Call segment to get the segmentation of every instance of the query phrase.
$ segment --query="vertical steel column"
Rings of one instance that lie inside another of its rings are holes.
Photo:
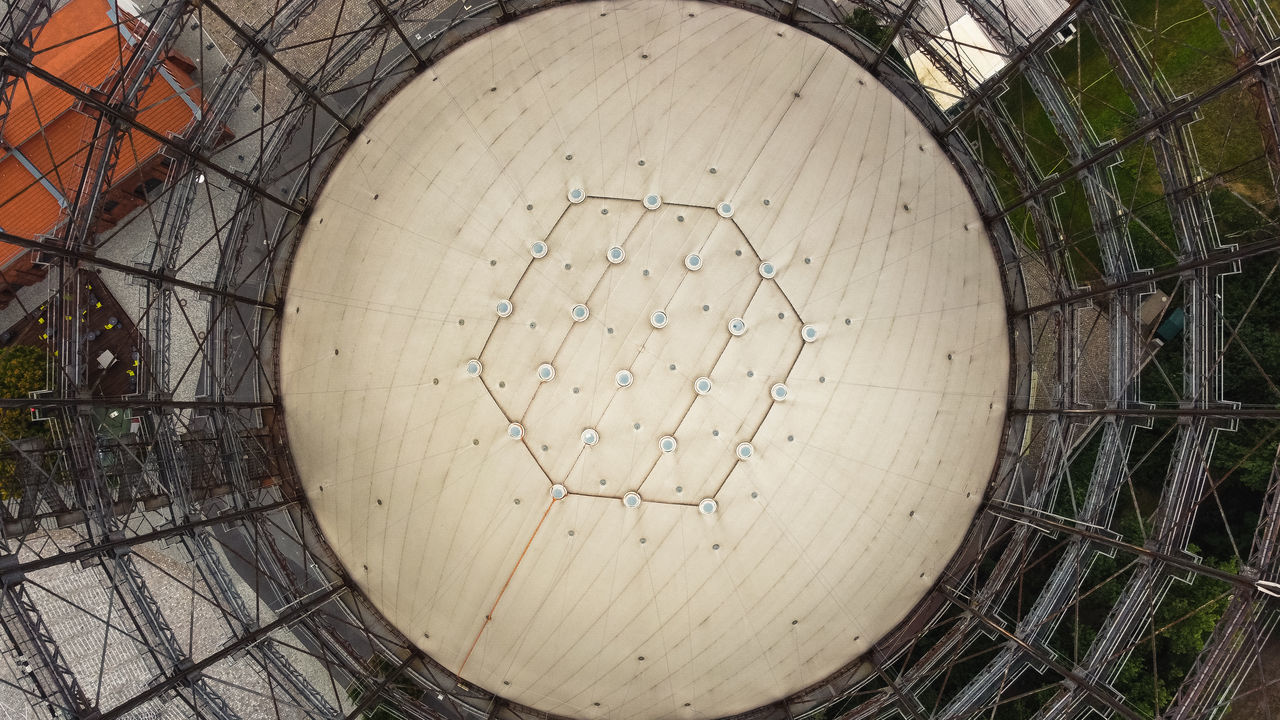
[[[873,73],[883,61],[892,48],[905,24],[912,19],[912,15],[919,0],[909,0],[899,16],[889,30],[888,36],[881,46],[876,56],[868,68]]]

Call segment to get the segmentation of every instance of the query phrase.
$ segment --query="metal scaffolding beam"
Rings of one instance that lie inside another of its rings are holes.
[[[1024,509],[999,503],[990,503],[987,508],[989,512],[1032,526],[1046,533],[1065,533],[1108,548],[1118,549],[1136,556],[1157,561],[1251,591],[1256,589],[1257,581],[1243,575],[1226,571],[1194,561],[1190,556],[1165,552],[1135,545],[1109,535],[1048,518],[1042,515],[1028,512]]]
[[[72,670],[67,664],[43,617],[27,592],[20,572],[6,567],[3,591],[0,597],[0,621],[3,625],[4,633],[17,655],[18,662],[26,667],[20,678],[30,678],[35,702],[40,698],[62,709],[64,717],[91,718],[97,710],[88,699]],[[15,558],[10,555],[2,559],[7,561]]]
[[[1016,646],[1036,662],[1048,667],[1067,681],[1080,688],[1102,705],[1128,720],[1144,720],[1141,716],[1126,705],[1110,691],[1068,668],[1056,660],[1048,650],[1033,646],[1009,631],[963,599],[953,590],[945,584],[939,584],[936,589],[939,594],[975,618],[982,624]]]
[[[131,536],[122,535],[99,540],[96,544],[41,557],[14,565],[13,571],[24,574],[36,571],[85,561],[118,550],[192,533],[200,529],[237,522],[298,505],[298,500],[282,500],[273,503],[198,519],[189,519],[179,524],[163,529]]]
[[[1239,407],[1227,406],[1205,407],[1186,406],[1177,408],[1151,407],[1065,408],[1012,408],[1008,411],[1013,414],[1032,415],[1080,416],[1146,418],[1195,418],[1254,419],[1261,420],[1280,419],[1280,408]]]
[[[115,720],[124,716],[153,699],[184,685],[188,685],[200,673],[265,638],[274,632],[304,619],[311,613],[347,590],[346,585],[336,585],[302,600],[272,621],[239,637],[235,641],[182,669],[125,702],[103,713],[100,720]]]
[[[1205,91],[1170,105],[1163,113],[1147,121],[1128,134],[1051,177],[1026,196],[1008,205],[996,215],[985,218],[988,223],[1005,218],[1011,213],[1027,204],[1031,199],[1043,196],[1058,189],[1069,180],[1074,178],[1086,169],[1112,160],[1124,149],[1133,145],[1174,121],[1194,113],[1197,109],[1236,86],[1247,77],[1257,72],[1258,68],[1256,62],[1240,68]]]
[[[321,98],[315,90],[276,58],[274,53],[253,34],[244,29],[236,20],[232,18],[213,0],[192,0],[196,7],[200,9],[206,8],[221,20],[246,44],[254,51],[255,55],[263,58],[285,76],[289,83],[306,96],[314,105],[322,110],[351,136],[359,134],[358,126],[350,124],[345,116],[337,111]]]
[[[45,241],[30,239],[0,230],[0,241],[20,247],[99,268],[120,272],[130,276],[147,280],[162,287],[166,285],[178,287],[240,303],[271,310],[279,310],[280,302],[269,302],[259,299],[241,295],[206,285],[181,279],[170,275],[98,257],[91,252],[64,247]]]
[[[270,400],[256,401],[223,400],[213,399],[205,400],[183,401],[169,399],[128,396],[117,397],[85,395],[81,397],[0,398],[0,409],[72,408],[89,407],[117,408],[180,409],[202,409],[253,410],[275,407],[275,402]]]
[[[1256,242],[1236,246],[1232,249],[1213,253],[1141,275],[1137,275],[1118,281],[1102,284],[1084,291],[1063,296],[1054,300],[1033,305],[1015,313],[1017,318],[1107,295],[1123,290],[1141,287],[1157,281],[1180,277],[1197,270],[1225,266],[1238,261],[1280,250],[1280,236]]]
[[[1227,573],[1183,553],[1217,427],[1240,425],[1242,433],[1268,431],[1280,408],[1255,399],[1234,407],[1214,389],[1155,396],[1134,371],[1139,300],[1160,281],[1176,281],[1190,322],[1178,379],[1197,389],[1222,370],[1213,324],[1229,309],[1218,278],[1280,249],[1276,233],[1252,227],[1249,245],[1218,248],[1218,222],[1205,210],[1227,176],[1188,181],[1196,162],[1189,123],[1237,87],[1272,98],[1280,65],[1264,66],[1273,20],[1238,0],[1205,0],[1243,61],[1218,73],[1223,81],[1188,99],[1172,99],[1143,84],[1158,74],[1118,0],[1073,0],[1034,37],[1021,36],[1010,8],[992,0],[962,0],[1010,61],[993,78],[973,88],[959,56],[960,40],[945,37],[955,3],[867,2],[887,36],[877,48],[851,36],[837,6],[823,0],[731,1],[802,28],[863,63],[917,114],[960,168],[993,234],[1008,305],[1011,355],[1020,373],[1010,385],[1003,447],[983,510],[933,593],[859,663],[757,713],[761,720],[779,720],[832,707],[857,720],[898,712],[911,719],[968,717],[1014,699],[1011,680],[1052,668],[1067,684],[1040,708],[1075,713],[1085,704],[1132,720],[1132,708],[1106,683],[1175,577],[1191,572],[1231,584],[1231,607],[1183,689],[1169,717],[1196,717],[1238,687],[1249,642],[1263,643],[1274,624],[1274,586],[1255,582],[1270,566],[1252,557],[1238,573]],[[114,623],[133,636],[163,675],[101,717],[125,718],[174,693],[194,715],[253,716],[246,708],[206,694],[217,682],[200,674],[218,663],[253,669],[244,690],[284,711],[354,720],[388,700],[409,718],[534,715],[479,688],[463,688],[347,586],[297,484],[275,388],[273,334],[306,201],[322,184],[355,133],[399,86],[457,45],[549,3],[432,4],[288,0],[273,8],[221,8],[221,0],[162,0],[153,17],[186,17],[193,8],[210,11],[211,36],[183,35],[197,49],[206,113],[185,137],[164,137],[140,123],[125,90],[100,94],[45,72],[12,40],[0,56],[9,83],[27,73],[68,94],[96,120],[94,148],[141,135],[157,141],[172,155],[171,190],[159,199],[149,268],[98,258],[89,247],[90,195],[55,242],[0,233],[0,240],[58,259],[56,284],[81,265],[124,273],[145,288],[147,344],[159,369],[181,316],[166,305],[173,288],[209,296],[212,318],[189,371],[200,376],[197,399],[171,400],[167,369],[146,397],[106,396],[92,388],[69,332],[59,333],[56,398],[0,398],[0,410],[54,410],[49,439],[15,444],[9,452],[21,469],[21,497],[0,498],[9,560],[1,625],[25,658],[47,655],[13,686],[68,710],[80,702],[55,669],[67,665],[48,631],[22,631],[24,622],[56,621],[52,603],[33,590],[25,618],[8,599],[26,573],[88,564],[87,572],[117,577]],[[1101,125],[1091,136],[1086,93],[1061,77],[1060,28],[1101,18],[1110,62],[1143,115],[1111,146]],[[1152,272],[1127,263],[1128,228],[1146,207],[1116,191],[1110,176],[1122,150],[1154,148],[1179,239],[1173,256]],[[190,569],[190,602],[213,605],[235,640],[203,659],[189,658],[170,636],[183,623],[141,583],[143,544],[164,542]],[[1097,641],[1074,667],[1048,649],[1065,609],[1081,603],[1090,561],[1114,549],[1137,558],[1122,591],[1129,605],[1097,619]],[[1107,531],[1129,510],[1115,502],[1136,464],[1151,467],[1161,504],[1146,548]],[[1075,177],[1086,192],[1088,224],[1103,245],[1103,276],[1081,289],[1069,254],[1092,249],[1088,232],[1069,232],[1057,192]],[[925,83],[888,61],[895,48],[924,53],[967,95],[948,113],[930,104]],[[214,216],[217,277],[196,281],[176,277],[184,236],[204,231],[200,213]],[[1022,102],[1047,114],[1067,159],[1049,158],[1015,111]],[[106,407],[146,413],[137,436],[106,437],[87,420]],[[1162,417],[1175,449],[1138,460],[1135,429]],[[238,130],[253,170],[232,171],[214,144],[223,122]],[[235,185],[233,210],[195,183],[198,167]],[[1097,387],[1074,386],[1100,341],[1107,347]],[[106,158],[76,172],[87,187],[112,167]],[[223,70],[216,43],[234,34],[241,47]],[[137,79],[159,54],[135,52],[127,75]],[[11,6],[0,27],[38,30]],[[1001,640],[988,660],[976,663],[965,648],[990,647],[993,632]],[[51,8],[41,0],[18,0],[37,19]],[[1043,511],[1069,499],[1072,521]],[[1092,318],[1104,327],[1101,341],[1080,326]],[[1277,546],[1276,531],[1259,528],[1262,545]],[[1017,623],[996,610],[1017,600]],[[999,150],[975,159],[970,142]],[[1026,79],[1034,93],[1003,94]],[[349,703],[353,680],[368,691]],[[369,670],[370,656],[390,658],[380,668]],[[124,457],[109,469],[101,453]],[[859,684],[872,672],[884,686]]]
[[[919,0],[909,0],[899,16],[890,28],[887,36],[874,59],[867,68],[873,73],[884,60],[892,49],[904,25],[910,20]]]

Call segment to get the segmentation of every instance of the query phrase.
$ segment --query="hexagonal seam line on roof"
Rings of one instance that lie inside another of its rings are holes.
[[[718,207],[729,202],[718,203],[714,206],[676,202],[663,198],[661,205],[716,213],[722,221],[730,223],[755,256],[757,261],[764,262],[759,249],[731,213],[727,216]],[[589,200],[608,202],[638,203],[650,210],[656,209],[648,206],[643,198],[635,198],[595,195],[587,193],[582,200],[575,202],[565,199],[563,209],[542,238],[536,240],[548,244],[550,237],[561,224],[570,211]],[[529,445],[528,433],[523,433],[519,439],[525,450],[547,480],[549,488],[564,482],[566,478],[554,477]],[[739,439],[746,443],[753,443],[776,403],[769,403],[760,415],[750,433],[745,434]],[[519,423],[520,418],[512,417],[497,399],[497,395],[482,373],[479,378],[496,409],[503,414],[509,423]],[[534,263],[543,258],[540,256],[527,258],[525,267],[516,283],[505,297],[513,298],[517,295],[519,287],[523,283]],[[797,348],[787,365],[787,370],[779,376],[779,383],[789,378],[808,343],[803,341]],[[706,496],[713,499],[717,498],[738,464],[729,466],[715,486],[715,490]],[[786,301],[794,317],[802,328],[808,326],[795,304],[782,288],[778,286],[780,294]],[[693,507],[697,508],[702,501],[679,501],[648,499],[648,503]],[[595,492],[571,491],[569,494],[606,499],[620,499],[622,495]],[[656,468],[662,456],[658,456],[640,481],[632,490],[639,493]],[[675,423],[677,432],[696,402],[697,393]],[[495,322],[482,344],[481,358],[484,354],[500,324]],[[732,339],[732,334],[725,341],[715,359],[711,364],[712,370],[716,367]],[[777,278],[760,278],[752,295],[753,300],[764,284]],[[566,475],[572,473],[586,448],[579,449],[578,457]],[[527,412],[537,394],[536,388],[526,407]],[[604,275],[597,283],[597,287],[603,280]]]

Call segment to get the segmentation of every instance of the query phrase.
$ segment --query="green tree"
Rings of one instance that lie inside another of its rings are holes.
[[[40,348],[20,345],[0,348],[0,398],[27,398],[29,392],[46,388],[48,381],[48,361],[46,353]],[[43,423],[32,422],[27,409],[0,409],[0,433],[10,441],[31,437],[44,436],[48,433],[47,426]]]
[[[844,26],[878,47],[882,47],[885,42],[889,40],[889,29],[880,23],[875,14],[865,8],[857,8],[845,15],[842,20]],[[896,48],[890,48],[889,56],[905,69],[906,65],[902,56]]]

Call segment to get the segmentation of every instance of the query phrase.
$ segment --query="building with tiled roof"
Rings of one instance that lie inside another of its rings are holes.
[[[0,230],[28,238],[58,235],[69,217],[87,167],[96,167],[103,144],[95,142],[97,117],[70,95],[30,74],[19,80],[0,135]],[[146,31],[146,24],[109,0],[73,0],[51,15],[34,44],[33,64],[80,88],[109,92]],[[93,230],[100,233],[146,201],[146,196],[164,184],[170,162],[157,139],[128,131],[117,141],[117,157],[104,185]],[[145,82],[135,104],[138,122],[160,133],[182,135],[201,115],[201,96],[192,78],[194,63],[176,52],[170,52]],[[31,284],[44,275],[33,254],[15,245],[0,243],[0,307],[9,301],[18,287]]]

